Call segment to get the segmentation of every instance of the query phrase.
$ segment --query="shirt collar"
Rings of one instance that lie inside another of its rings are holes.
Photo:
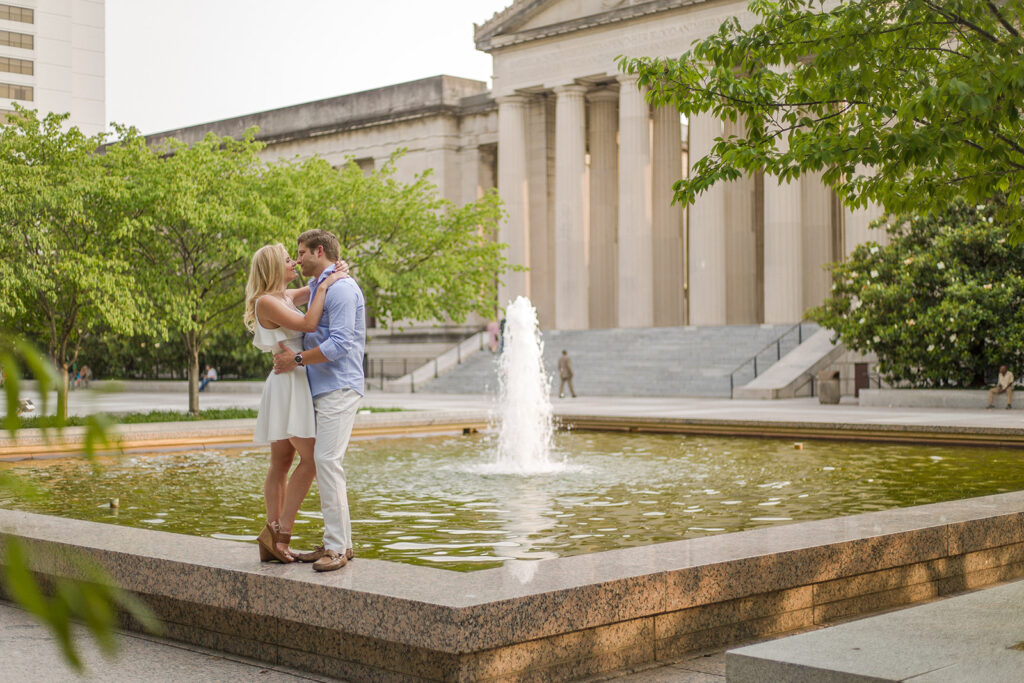
[[[310,279],[310,285],[316,284],[317,285],[319,284],[331,274],[335,271],[335,266],[336,265],[332,264],[326,267],[319,277],[313,278]]]

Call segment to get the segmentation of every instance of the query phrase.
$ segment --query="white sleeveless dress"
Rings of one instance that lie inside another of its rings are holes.
[[[254,435],[254,442],[267,443],[292,437],[311,438],[315,436],[315,415],[305,367],[297,367],[292,371],[280,374],[270,373],[264,387]],[[296,352],[302,351],[302,333],[284,328],[269,329],[262,326],[257,316],[253,344],[262,351],[273,354],[280,351],[279,342]],[[292,303],[286,300],[287,305],[298,311]]]

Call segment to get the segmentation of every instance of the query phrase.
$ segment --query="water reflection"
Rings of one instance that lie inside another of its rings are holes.
[[[512,564],[516,577],[534,571],[533,560],[673,540],[784,523],[1024,489],[1024,468],[1019,467],[1019,451],[1007,450],[805,442],[803,451],[781,441],[679,436],[565,433],[556,436],[556,447],[568,468],[560,474],[529,476],[489,474],[479,468],[495,445],[490,435],[353,442],[347,460],[355,540],[359,555],[462,570]],[[262,482],[268,457],[264,450],[143,455],[110,462],[99,473],[79,460],[53,460],[3,464],[39,483],[49,494],[38,501],[0,500],[0,505],[96,521],[233,540],[253,540],[263,524]],[[312,547],[323,533],[316,487],[297,517],[293,538],[295,548]],[[120,508],[110,508],[109,500],[117,498]]]

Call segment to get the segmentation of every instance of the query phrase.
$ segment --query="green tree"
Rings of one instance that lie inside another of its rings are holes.
[[[122,130],[122,140],[107,149],[107,155],[134,175],[131,204],[137,209],[133,235],[129,245],[136,278],[141,284],[138,295],[147,297],[154,311],[151,328],[155,341],[174,335],[183,343],[187,358],[188,410],[198,415],[199,357],[211,334],[217,327],[237,324],[240,317],[248,266],[253,251],[269,239],[274,227],[260,191],[260,177],[266,168],[257,155],[261,147],[251,130],[240,140],[208,134],[205,139],[190,146],[173,139],[152,149],[134,131]]]
[[[1024,235],[1024,205],[1021,201],[1024,141],[1020,107],[1024,97],[1024,40],[1021,36],[1023,0],[839,0],[756,0],[749,5],[758,22],[746,29],[734,17],[677,59],[620,58],[620,68],[639,75],[654,103],[674,105],[687,115],[709,112],[721,118],[745,123],[745,135],[719,139],[708,156],[695,161],[692,175],[676,184],[676,199],[688,203],[716,182],[759,171],[788,180],[818,170],[848,206],[863,206],[872,201],[895,213],[941,211],[952,195],[964,196],[972,205],[1005,195],[995,218],[1018,238]]]
[[[510,268],[502,252],[506,246],[494,240],[496,225],[502,214],[499,197],[492,190],[476,201],[460,207],[440,197],[427,171],[406,184],[395,179],[395,163],[401,152],[367,175],[352,161],[336,170],[320,157],[277,167],[277,177],[268,180],[280,189],[270,195],[288,204],[280,210],[289,212],[288,231],[280,237],[290,249],[300,231],[317,228],[337,234],[342,246],[342,257],[349,261],[365,295],[369,312],[385,324],[405,320],[463,320],[472,311],[488,317],[493,314],[496,301],[495,279]]]
[[[976,386],[984,382],[985,373],[1005,363],[1019,372],[1024,366],[1024,244],[1013,244],[1009,230],[994,220],[999,208],[986,205],[971,206],[959,200],[939,215],[892,217],[888,230],[891,241],[886,247],[870,242],[857,247],[846,262],[833,265],[834,282],[831,295],[820,308],[810,310],[809,316],[834,332],[846,348],[878,354],[880,371],[890,382],[905,382],[917,387]]]
[[[8,125],[0,126],[0,324],[6,330],[20,333],[40,344],[61,372],[63,389],[67,390],[69,369],[76,361],[83,341],[100,329],[128,335],[137,329],[145,314],[144,302],[138,298],[129,264],[125,261],[122,247],[131,234],[124,179],[96,149],[103,143],[103,136],[87,137],[74,127],[63,130],[67,115],[49,114],[40,119],[35,112],[19,108]],[[58,414],[66,414],[66,391],[59,393]]]

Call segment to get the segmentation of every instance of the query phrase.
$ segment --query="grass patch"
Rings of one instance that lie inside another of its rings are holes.
[[[183,412],[171,411],[153,411],[146,413],[131,413],[109,416],[112,422],[119,424],[133,424],[194,421],[255,418],[257,414],[257,409],[246,409],[231,408],[227,409],[213,409],[201,411],[198,416]],[[57,416],[38,416],[40,417],[19,418],[21,428],[52,428],[58,426]],[[84,425],[86,418],[82,416],[69,416],[62,425],[71,427]]]
[[[134,424],[180,422],[235,419],[255,419],[257,415],[257,409],[235,408],[202,410],[198,416],[183,412],[171,411],[153,411],[146,413],[132,413],[109,416],[114,424]],[[19,428],[54,428],[58,426],[57,418],[53,416],[19,418]],[[71,427],[84,425],[86,418],[78,416],[69,416],[62,426]],[[374,412],[402,412],[402,408],[382,408],[370,407],[359,409]]]

